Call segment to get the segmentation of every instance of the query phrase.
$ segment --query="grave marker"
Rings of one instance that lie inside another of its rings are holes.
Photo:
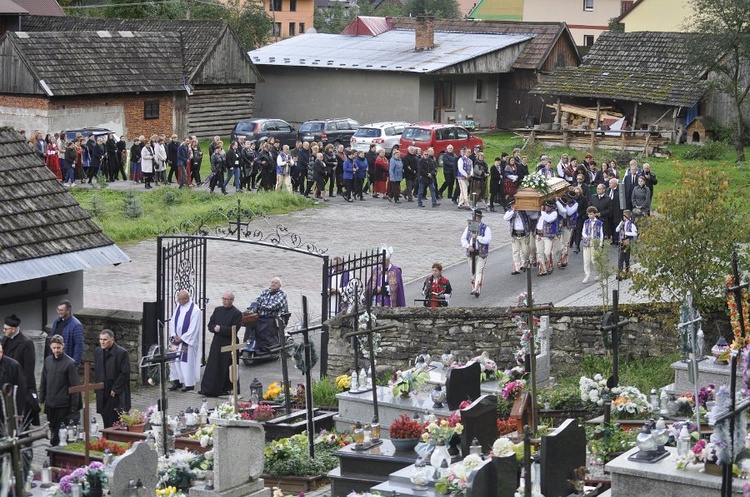
[[[586,436],[584,428],[574,419],[567,419],[551,434],[541,436],[541,473],[540,477],[541,485],[541,493],[546,497],[566,497],[574,492],[574,485],[569,481],[574,479],[574,471],[581,467],[586,465]]]
[[[459,408],[460,403],[466,400],[475,400],[479,398],[481,394],[481,386],[480,382],[481,372],[481,366],[477,361],[463,367],[451,368],[448,372],[446,378],[446,401],[450,410],[455,410]]]
[[[84,421],[83,425],[84,433],[84,464],[88,465],[90,461],[89,446],[89,439],[90,435],[89,431],[90,419],[90,394],[92,391],[99,390],[104,388],[104,383],[90,383],[90,366],[89,362],[84,362],[84,375],[83,384],[79,386],[71,387],[68,390],[69,393],[79,393],[83,392],[84,396],[83,411]]]
[[[497,397],[494,395],[483,395],[466,408],[460,410],[461,420],[464,427],[461,444],[462,455],[465,456],[469,454],[469,449],[473,439],[477,439],[481,445],[483,454],[487,454],[491,449],[494,442],[497,438]]]
[[[151,497],[155,496],[155,490],[159,479],[157,473],[158,453],[145,442],[135,442],[132,447],[121,456],[115,458],[111,465],[112,475],[109,486],[111,496],[126,496],[131,495],[130,482],[136,482],[140,480],[143,486],[139,491],[138,495],[147,495]]]
[[[237,351],[243,349],[246,345],[243,343],[238,343],[236,340],[236,326],[231,326],[232,340],[232,344],[225,346],[220,349],[221,352],[230,352],[232,358],[230,368],[230,377],[232,384],[232,393],[234,413],[238,414],[238,384],[237,361],[238,363]]]

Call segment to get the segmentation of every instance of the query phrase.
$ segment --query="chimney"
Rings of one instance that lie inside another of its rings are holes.
[[[416,20],[415,39],[415,51],[433,50],[434,46],[434,27],[433,18],[430,16],[422,15],[418,15]]]

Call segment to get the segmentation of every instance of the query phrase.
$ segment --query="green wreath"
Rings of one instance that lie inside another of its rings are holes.
[[[308,366],[305,362],[305,355],[304,351],[305,347],[304,343],[299,343],[294,346],[293,358],[295,361],[295,367],[304,373],[308,372],[317,364],[318,360],[318,356],[316,352],[315,346],[313,342],[310,342],[310,348],[311,365]]]

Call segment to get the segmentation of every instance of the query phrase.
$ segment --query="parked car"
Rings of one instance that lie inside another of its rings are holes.
[[[398,149],[400,139],[404,129],[410,124],[406,122],[377,122],[360,126],[351,138],[351,142],[352,148],[358,151],[362,151],[367,152],[371,144],[376,144],[376,151],[385,150],[389,157],[394,149]]]
[[[457,155],[462,147],[472,148],[478,145],[483,146],[483,141],[479,138],[473,135],[463,127],[451,124],[445,124],[430,122],[423,122],[411,125],[405,128],[400,140],[400,148],[405,151],[408,146],[420,147],[423,150],[432,147],[438,163],[442,165],[442,155],[448,145],[453,145],[454,151]]]
[[[298,141],[312,141],[321,142],[325,145],[330,143],[337,146],[340,144],[345,145],[349,143],[352,136],[359,127],[359,123],[355,120],[348,118],[334,118],[332,119],[317,119],[306,121],[300,126],[298,134]]]
[[[253,119],[239,121],[231,133],[231,141],[237,141],[240,136],[244,136],[247,140],[260,141],[272,137],[279,141],[283,145],[289,145],[291,149],[295,146],[297,138],[297,133],[294,127],[290,124],[282,119],[268,118],[255,118]]]
[[[106,140],[109,133],[113,133],[116,141],[119,141],[119,136],[115,133],[107,128],[95,127],[85,127],[85,128],[66,130],[66,139],[69,141],[74,141],[76,136],[80,133],[86,141],[91,133],[97,138],[101,136]]]

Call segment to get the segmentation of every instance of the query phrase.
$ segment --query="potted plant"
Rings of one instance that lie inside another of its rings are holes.
[[[145,428],[145,424],[148,419],[148,415],[134,408],[129,411],[120,411],[119,420],[120,425],[125,427],[129,431],[143,433]]]
[[[414,368],[404,371],[397,371],[389,382],[394,397],[400,396],[404,397],[408,397],[411,392],[418,390],[426,383],[429,378],[429,376],[427,372],[420,368]]]
[[[396,449],[404,451],[413,449],[419,441],[423,431],[423,424],[411,418],[405,414],[401,414],[391,425],[389,431],[391,441]]]
[[[104,485],[108,483],[108,479],[104,469],[104,465],[100,462],[92,462],[87,466],[81,467],[76,469],[68,475],[62,477],[59,482],[60,488],[64,495],[72,495],[73,491],[73,486],[78,486],[82,489],[82,494],[91,497],[102,497]]]

